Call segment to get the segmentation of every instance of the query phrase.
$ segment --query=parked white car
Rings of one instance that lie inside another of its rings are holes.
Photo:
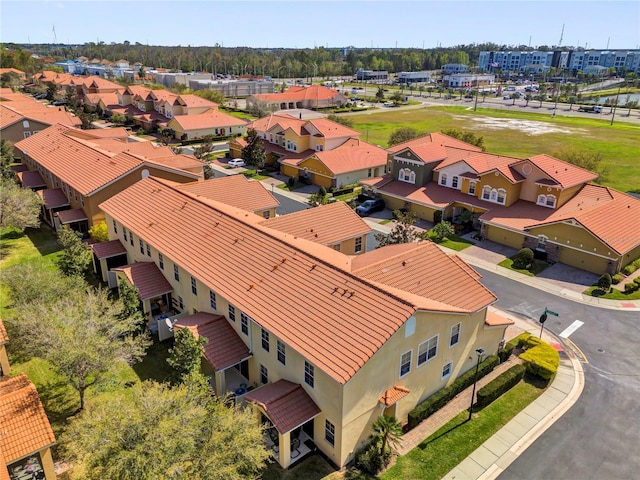
[[[241,167],[245,166],[245,163],[243,159],[239,158],[238,159],[234,159],[229,161],[227,164],[229,167],[233,168],[237,167]]]

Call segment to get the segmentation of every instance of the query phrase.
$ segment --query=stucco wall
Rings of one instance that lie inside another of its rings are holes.
[[[486,239],[518,249],[522,248],[524,237],[524,233],[519,233],[504,229],[494,225],[490,225],[485,223],[483,231]]]

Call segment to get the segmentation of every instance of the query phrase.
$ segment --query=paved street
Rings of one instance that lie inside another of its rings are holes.
[[[640,334],[639,313],[603,309],[574,302],[506,279],[493,273],[479,269],[483,277],[482,282],[499,297],[497,307],[530,318],[533,325],[545,307],[560,313],[559,317],[550,317],[544,326],[557,335],[578,319],[585,323],[568,338],[576,344],[589,362],[583,365],[585,372],[585,388],[578,402],[498,477],[502,480],[529,480],[565,478],[580,479],[626,479],[637,478],[640,464],[640,429],[637,412],[640,406],[640,377],[637,372],[638,348]]]

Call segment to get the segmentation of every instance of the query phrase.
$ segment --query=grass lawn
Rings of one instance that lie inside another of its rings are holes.
[[[617,289],[618,288],[613,287],[609,293],[605,293],[596,286],[593,286],[582,292],[586,295],[605,299],[609,299],[625,301],[630,300],[640,300],[640,289],[634,291],[630,293],[626,293]]]
[[[396,464],[379,477],[383,480],[417,479],[426,480],[436,480],[441,478],[445,475],[509,421],[519,412],[539,396],[545,390],[526,382],[523,381],[490,405],[476,413],[471,421],[467,421],[468,416],[467,412],[462,412],[452,420],[404,456],[398,458]]]
[[[534,260],[534,264],[532,270],[519,269],[513,268],[513,257],[509,257],[511,258],[507,258],[498,264],[498,265],[511,270],[530,276],[535,276],[539,274],[546,269],[549,265],[548,263],[540,260]]]
[[[281,188],[279,189],[290,191],[294,191],[307,185],[305,185],[305,184],[296,180],[292,188],[291,186],[291,189],[287,183],[283,183],[276,185],[276,188]]]
[[[458,251],[464,250],[464,249],[474,245],[474,242],[464,239],[456,235],[450,237],[446,237],[440,241],[436,241],[434,233],[430,231],[428,236],[431,241],[438,244],[451,249]]]
[[[269,178],[269,176],[267,175],[258,174],[256,169],[250,169],[243,172],[242,173],[246,178],[257,180],[261,180]]]
[[[610,118],[552,117],[546,109],[535,113],[535,101],[525,110],[495,110],[484,108],[479,101],[478,111],[469,110],[467,106],[429,107],[406,110],[391,109],[370,114],[354,115],[349,117],[354,123],[354,129],[367,134],[369,143],[387,146],[390,134],[398,128],[410,126],[421,133],[439,132],[443,129],[452,128],[471,131],[483,137],[487,152],[524,158],[538,154],[553,154],[566,149],[601,153],[604,165],[610,170],[607,185],[625,192],[640,189],[640,164],[637,160],[639,126],[625,123],[615,123],[609,126]],[[534,135],[527,132],[524,122],[534,121],[536,126],[551,127],[546,132]],[[504,123],[504,128],[496,129],[494,121],[490,125],[482,120],[501,119]]]

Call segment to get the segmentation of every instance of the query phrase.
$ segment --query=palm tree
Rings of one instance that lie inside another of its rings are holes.
[[[372,427],[372,438],[375,442],[380,444],[380,449],[379,453],[381,458],[383,457],[388,445],[394,448],[399,445],[402,434],[402,429],[401,425],[395,417],[387,415],[381,415],[374,423]]]

